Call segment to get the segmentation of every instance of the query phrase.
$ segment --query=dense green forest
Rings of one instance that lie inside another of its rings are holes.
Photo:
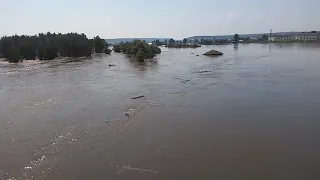
[[[76,57],[91,56],[92,52],[100,53],[104,52],[109,54],[108,46],[105,41],[98,36],[92,39],[87,38],[86,34],[70,33],[65,34],[57,33],[59,34],[49,32],[45,34],[41,33],[37,35],[31,36],[22,35],[22,36],[15,35],[13,36],[5,36],[0,39],[0,54],[10,62],[18,62],[24,60],[33,60],[37,59],[44,60],[51,60],[55,58],[60,56],[65,57]]]
[[[144,61],[145,59],[149,59],[155,57],[156,55],[161,53],[161,49],[154,45],[150,45],[147,43],[143,41],[139,40],[134,40],[133,42],[119,43],[118,45],[114,45],[113,48],[114,51],[119,53],[121,52],[130,56],[140,61]]]

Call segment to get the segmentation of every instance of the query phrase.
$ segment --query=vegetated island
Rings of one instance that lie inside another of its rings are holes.
[[[37,35],[30,36],[24,35],[5,36],[0,39],[0,56],[10,63],[16,63],[20,62],[24,60],[51,60],[57,57],[90,57],[94,53],[103,53],[110,54],[111,52],[106,41],[98,36],[91,39],[87,38],[86,34],[70,33],[63,34],[59,33],[51,33],[49,32],[45,34],[41,33]],[[157,54],[161,53],[160,48],[150,46],[146,43],[141,41],[134,41],[131,46],[126,47],[128,54],[132,54],[138,60],[153,58]],[[128,43],[125,45],[129,45],[132,43]]]
[[[164,41],[156,40],[152,42],[152,44],[158,46],[162,46],[170,48],[197,48],[202,46],[197,43],[190,43],[186,42],[188,41],[185,37],[182,41],[176,40],[175,40],[171,38],[172,39],[167,40],[166,38]]]
[[[161,49],[158,47],[154,45],[146,43],[145,41],[139,40],[135,40],[131,42],[126,42],[124,43],[122,42],[118,44],[113,46],[113,50],[118,53],[122,53],[126,54],[130,57],[135,59],[139,61],[145,61],[143,60],[154,58],[156,55],[161,53]]]

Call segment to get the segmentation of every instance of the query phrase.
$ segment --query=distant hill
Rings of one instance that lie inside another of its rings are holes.
[[[115,39],[105,39],[106,42],[110,44],[117,44],[121,42],[131,42],[136,39],[143,40],[147,42],[148,43],[149,43],[156,40],[164,41],[166,39],[170,39],[168,38],[117,38]]]

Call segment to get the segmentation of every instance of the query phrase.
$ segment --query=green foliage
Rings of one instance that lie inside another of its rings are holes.
[[[173,39],[169,39],[169,43],[170,45],[175,44],[175,40]]]
[[[237,34],[234,35],[234,40],[236,43],[239,42],[239,35]]]
[[[17,46],[13,46],[8,53],[8,57],[7,58],[10,63],[16,63],[20,61],[21,61],[20,58],[20,50]]]
[[[185,38],[183,40],[184,45],[185,44],[186,44],[188,40]]]
[[[132,42],[127,42],[125,43],[121,42],[120,44],[116,45],[113,46],[113,50],[116,52],[121,52],[135,58],[136,59],[140,61],[144,60],[145,59],[149,59],[155,57],[156,55],[161,53],[161,49],[154,45],[150,45],[143,41],[139,40],[135,40]]]
[[[107,48],[105,48],[104,51],[105,54],[111,54],[111,50]]]
[[[263,35],[261,38],[262,41],[267,41],[268,40],[268,36],[267,35]]]
[[[226,39],[216,39],[218,40],[214,40],[214,44],[217,45],[227,44],[231,42],[230,41]]]
[[[207,45],[213,45],[214,43],[214,41],[210,39],[201,39],[201,40],[200,44]]]
[[[94,41],[94,46],[96,54],[97,53],[102,53],[104,50],[106,46],[105,40],[102,39],[98,36],[96,36],[93,41]]]
[[[168,45],[169,48],[195,48],[202,47],[200,45],[196,44],[190,44],[176,43],[177,44]]]
[[[6,59],[12,62],[17,62],[21,59],[33,60],[37,58],[41,60],[49,60],[53,59],[58,56],[73,57],[89,56],[91,55],[93,43],[92,40],[88,39],[85,34],[70,33],[66,34],[57,34],[49,32],[45,34],[41,33],[37,35],[33,36],[16,36],[2,37],[0,40],[0,51]]]
[[[135,58],[139,61],[145,61],[143,60],[147,59],[147,55],[142,51],[139,51],[136,55],[135,53]]]
[[[152,44],[157,46],[161,46],[166,44],[163,40],[163,42],[157,39],[158,40],[152,41]]]
[[[121,46],[119,45],[113,45],[113,51],[119,53],[121,52]]]

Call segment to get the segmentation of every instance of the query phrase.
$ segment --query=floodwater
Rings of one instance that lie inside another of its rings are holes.
[[[17,64],[0,63],[0,179],[75,180],[101,179],[124,180],[138,179],[145,180],[229,179],[320,180],[320,46],[315,44],[286,44],[282,45],[248,44],[249,45],[204,46],[197,49],[165,49],[154,59],[144,63],[137,63],[120,54],[98,55],[90,59],[60,59],[46,62],[30,61]],[[226,54],[219,57],[206,57],[201,54],[214,48]],[[143,98],[131,99],[142,94]]]

